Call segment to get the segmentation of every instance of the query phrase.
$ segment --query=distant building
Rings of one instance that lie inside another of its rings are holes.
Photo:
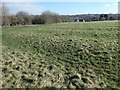
[[[85,22],[85,20],[81,18],[74,18],[74,22]]]

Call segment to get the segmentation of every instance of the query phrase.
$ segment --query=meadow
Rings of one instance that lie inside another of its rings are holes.
[[[118,64],[120,64],[118,60],[118,21],[100,21],[96,22],[84,22],[59,23],[55,24],[37,25],[20,26],[12,27],[6,27],[2,29],[2,63],[3,61],[2,70],[2,87],[18,87],[41,88],[45,87],[66,88],[103,88],[107,87],[112,88],[119,88],[118,83],[118,70],[119,72]]]

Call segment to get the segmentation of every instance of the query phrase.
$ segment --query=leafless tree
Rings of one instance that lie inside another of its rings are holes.
[[[18,20],[18,22],[20,25],[24,25],[31,24],[31,18],[29,14],[23,11],[21,11],[17,13],[16,16]]]
[[[2,3],[1,10],[0,10],[2,14],[1,13],[2,17],[1,19],[2,21],[1,20],[2,24],[0,25],[5,26],[10,26],[10,17],[9,10],[6,4],[4,3]]]
[[[44,11],[42,14],[43,19],[44,19],[46,24],[56,23],[60,22],[60,16],[56,13],[54,13],[50,11]]]

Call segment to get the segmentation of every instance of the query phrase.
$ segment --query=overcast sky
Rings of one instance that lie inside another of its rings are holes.
[[[42,13],[42,12],[46,10],[51,10],[49,11],[55,12],[61,15],[71,15],[82,14],[86,14],[91,13],[89,14],[95,13],[93,14],[109,13],[118,13],[118,2],[117,2],[114,0],[114,3],[113,1],[105,2],[78,2],[74,1],[76,2],[50,2],[45,1],[47,2],[41,2],[37,0],[26,0],[28,1],[22,0],[18,0],[20,1],[12,0],[10,3],[10,0],[5,0],[10,10],[10,13],[13,14],[17,13],[19,11],[25,11],[31,14],[38,15]]]

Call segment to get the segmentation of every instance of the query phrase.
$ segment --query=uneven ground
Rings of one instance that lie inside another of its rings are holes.
[[[118,36],[117,38],[118,30],[118,25],[117,21],[107,21],[103,22],[99,22],[71,23],[51,24],[47,25],[25,26],[3,28],[2,33],[2,50],[3,48],[2,56],[3,54],[2,63],[3,61],[2,70],[2,87],[29,87],[34,88],[34,87],[38,88],[45,87],[68,88],[76,88],[87,87],[92,88],[96,87],[98,88],[103,87],[107,87],[118,88],[118,64],[120,64],[118,61]]]

